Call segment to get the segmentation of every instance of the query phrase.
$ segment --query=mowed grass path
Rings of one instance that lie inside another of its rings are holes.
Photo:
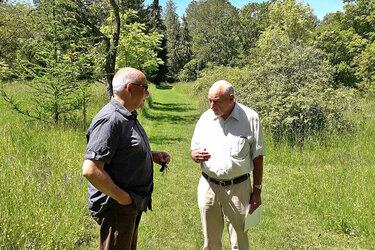
[[[160,166],[155,164],[154,172],[155,187],[153,197],[153,211],[144,214],[141,222],[138,249],[200,249],[202,245],[203,239],[201,235],[199,211],[197,206],[196,197],[196,190],[200,174],[200,170],[199,165],[194,163],[190,157],[190,141],[194,128],[195,123],[199,116],[196,106],[197,102],[192,95],[187,94],[189,86],[180,84],[151,89],[151,97],[146,108],[141,113],[140,120],[149,137],[152,150],[165,151],[171,155],[171,161],[167,171],[164,175],[159,172]]]

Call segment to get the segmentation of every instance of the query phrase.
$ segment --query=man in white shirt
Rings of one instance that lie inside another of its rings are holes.
[[[265,153],[262,131],[259,116],[255,111],[235,101],[233,87],[229,82],[222,80],[213,84],[209,91],[208,97],[210,104],[210,109],[203,113],[196,125],[191,144],[191,157],[195,162],[200,163],[202,174],[198,187],[198,203],[200,210],[204,239],[204,249],[221,249],[221,239],[225,221],[229,233],[232,249],[249,249],[248,237],[244,229],[244,221],[246,214],[246,206],[250,203],[250,214],[261,204],[261,187],[263,171],[263,157]],[[253,187],[249,177],[253,170]]]

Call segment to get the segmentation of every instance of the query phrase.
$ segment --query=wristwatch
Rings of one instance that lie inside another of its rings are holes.
[[[260,190],[262,189],[262,185],[261,184],[259,185],[254,185],[252,186]]]

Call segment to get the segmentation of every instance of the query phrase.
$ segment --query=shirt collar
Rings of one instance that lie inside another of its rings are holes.
[[[234,103],[234,107],[231,113],[226,120],[227,120],[231,117],[232,117],[237,120],[239,120],[239,107],[237,103],[235,101]],[[217,120],[219,117],[214,114],[212,110],[211,109],[213,116],[213,120]]]
[[[114,98],[112,97],[110,102],[119,112],[121,114],[125,117],[132,117],[137,118],[138,114],[135,110],[131,112],[128,110],[119,102]]]
[[[234,102],[234,107],[229,117],[227,118],[232,117],[237,120],[241,119],[240,118],[239,110],[239,106],[238,103]]]

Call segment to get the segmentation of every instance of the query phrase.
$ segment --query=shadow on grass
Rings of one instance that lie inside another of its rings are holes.
[[[197,115],[184,115],[182,112],[184,111],[178,111],[182,113],[178,115],[173,115],[166,113],[158,114],[154,115],[149,112],[149,110],[144,108],[143,110],[142,108],[142,113],[143,115],[146,119],[158,122],[164,122],[178,124],[192,124],[196,122],[196,120],[200,117]],[[177,111],[174,108],[173,111]],[[172,111],[172,108],[171,110],[168,111]],[[175,104],[170,104],[173,105]]]
[[[171,85],[161,84],[163,85],[155,85],[157,89],[164,90],[169,90],[173,88],[173,86]]]
[[[174,137],[156,136],[150,136],[149,139],[150,143],[158,145],[169,144],[179,142],[181,142],[185,140],[181,137]]]
[[[191,111],[195,109],[188,107],[191,105],[185,104],[165,103],[155,102],[151,102],[153,103],[149,106],[153,108],[152,109],[160,111],[171,111],[180,112]]]

